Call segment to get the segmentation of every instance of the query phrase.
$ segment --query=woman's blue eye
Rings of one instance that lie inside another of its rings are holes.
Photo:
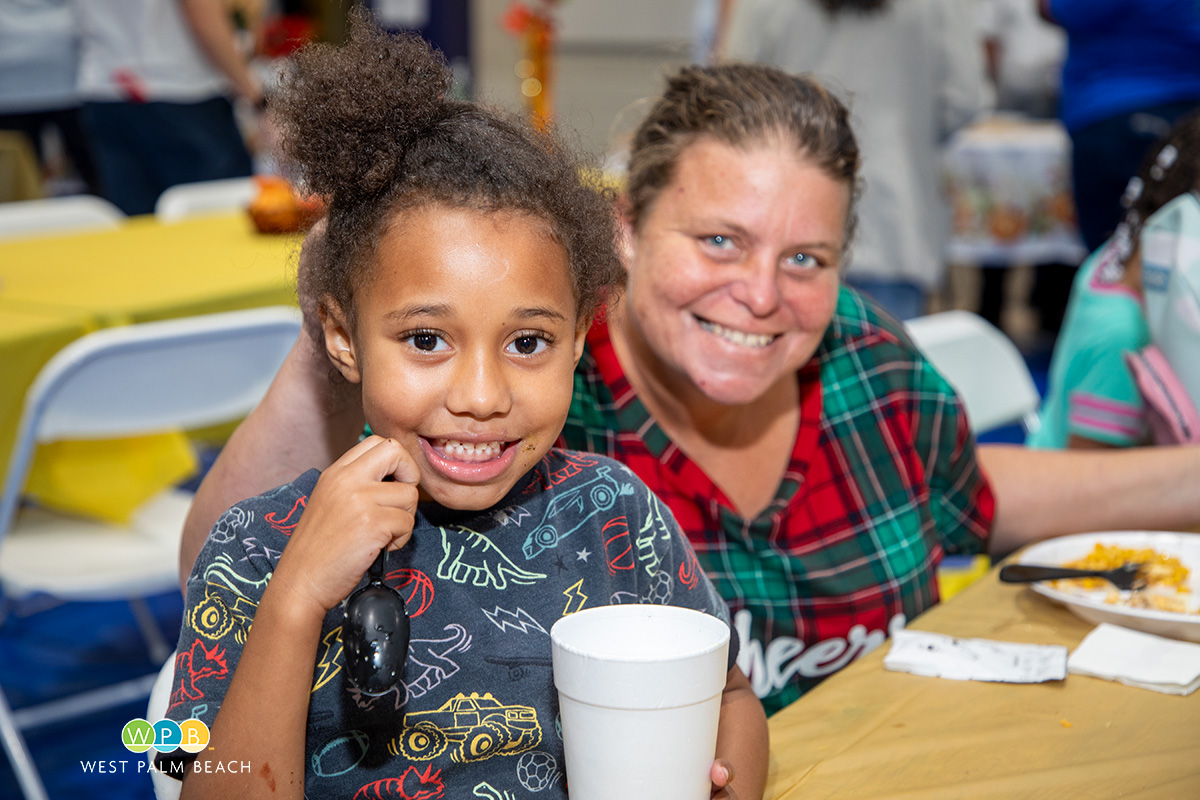
[[[815,260],[804,253],[796,253],[788,259],[791,264],[807,268],[812,267],[817,265]]]
[[[724,248],[731,244],[730,240],[727,236],[721,235],[712,235],[705,238],[709,243],[719,248]]]

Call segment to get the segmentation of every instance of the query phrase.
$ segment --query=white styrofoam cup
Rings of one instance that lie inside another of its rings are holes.
[[[553,674],[559,697],[568,787],[572,800],[603,800],[618,797],[628,800],[706,800],[710,795],[710,770],[714,757],[721,696],[726,680],[730,626],[718,618],[696,610],[672,606],[636,604],[593,607],[561,618],[551,628]]]

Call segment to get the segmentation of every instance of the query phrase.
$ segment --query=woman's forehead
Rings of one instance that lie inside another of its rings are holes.
[[[786,142],[776,139],[759,140],[741,145],[733,145],[710,138],[694,142],[681,154],[671,179],[662,191],[670,194],[674,200],[696,207],[718,207],[736,202],[750,202],[761,203],[782,198],[795,199],[817,192],[826,197],[849,197],[851,187],[831,176],[805,153]]]

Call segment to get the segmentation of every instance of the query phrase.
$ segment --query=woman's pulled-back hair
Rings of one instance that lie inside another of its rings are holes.
[[[858,195],[857,176],[861,158],[845,105],[813,78],[757,64],[728,64],[712,66],[687,66],[668,79],[668,86],[636,131],[631,148],[627,178],[628,216],[636,229],[661,190],[671,181],[682,151],[699,139],[710,138],[735,147],[744,147],[779,137],[795,146],[797,154],[852,189],[851,211],[847,223],[846,243],[851,242],[855,220],[852,198]]]
[[[447,98],[452,74],[439,54],[416,35],[394,35],[382,32],[361,9],[353,12],[346,45],[311,44],[294,56],[270,102],[281,127],[283,156],[303,188],[326,199],[328,210],[325,233],[306,256],[307,262],[301,273],[301,294],[336,301],[353,325],[355,289],[375,263],[380,240],[399,213],[438,204],[487,212],[518,212],[544,222],[551,236],[565,249],[581,321],[592,316],[624,276],[615,253],[615,222],[611,198],[582,182],[581,163],[554,136],[475,104]]]

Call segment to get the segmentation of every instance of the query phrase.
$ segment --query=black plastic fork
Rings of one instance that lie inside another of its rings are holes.
[[[1104,579],[1120,590],[1131,590],[1145,585],[1145,579],[1142,573],[1143,564],[1130,562],[1111,570],[1095,570],[1021,564],[1005,565],[998,574],[1001,581],[1012,583],[1022,583],[1049,580],[1096,577]]]

